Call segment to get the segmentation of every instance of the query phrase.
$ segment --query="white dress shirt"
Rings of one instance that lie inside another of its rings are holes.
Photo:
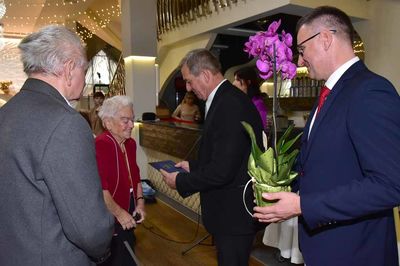
[[[228,79],[223,79],[225,80],[222,80],[210,94],[207,98],[207,100],[205,106],[205,118],[207,115],[208,111],[210,107],[214,97],[217,91],[221,84],[227,80]]]
[[[341,77],[352,65],[360,60],[358,57],[354,57],[345,63],[341,66],[335,71],[334,71],[325,83],[325,85],[330,91],[334,87],[337,82]],[[314,113],[312,120],[310,124],[308,135],[308,139],[312,128],[318,111],[318,107]]]

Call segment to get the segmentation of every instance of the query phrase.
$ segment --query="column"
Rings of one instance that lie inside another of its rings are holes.
[[[122,52],[125,64],[125,88],[127,96],[131,97],[133,101],[135,114],[136,119],[141,119],[143,112],[155,112],[156,103],[155,98],[159,86],[156,82],[156,71],[155,60],[157,53],[156,10],[156,0],[121,0],[121,7],[122,15],[121,19],[122,27]],[[139,124],[135,122],[135,127],[133,131],[133,137],[137,143],[137,162],[140,169],[142,179],[147,177],[147,168],[148,162],[147,157],[139,143]]]

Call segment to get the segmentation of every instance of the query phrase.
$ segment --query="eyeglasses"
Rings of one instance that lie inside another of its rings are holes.
[[[299,55],[303,57],[303,55],[305,47],[303,47],[303,44],[311,40],[320,34],[322,32],[319,32],[315,34],[305,40],[299,44],[298,43],[297,48]],[[331,31],[332,33],[336,33],[337,31],[333,29],[328,31]]]

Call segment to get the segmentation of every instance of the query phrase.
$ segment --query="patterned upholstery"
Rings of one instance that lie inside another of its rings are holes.
[[[199,192],[193,195],[184,199],[178,194],[176,190],[170,189],[165,183],[159,171],[155,170],[154,168],[149,165],[148,168],[148,177],[155,186],[156,190],[164,194],[197,213],[199,210],[200,201],[199,198]],[[181,161],[181,159],[167,154],[143,147],[144,150],[147,156],[148,162],[153,162],[165,160],[171,160],[177,162]]]

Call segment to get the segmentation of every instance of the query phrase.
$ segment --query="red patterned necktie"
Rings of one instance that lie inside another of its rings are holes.
[[[321,89],[320,95],[319,98],[317,114],[317,116],[320,111],[326,99],[330,92],[330,89],[325,86],[324,85]]]

